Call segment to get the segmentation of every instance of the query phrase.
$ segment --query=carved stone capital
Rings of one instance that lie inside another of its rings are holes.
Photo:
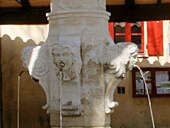
[[[34,47],[28,47],[23,50],[22,56],[25,67],[29,72],[31,76],[39,80],[40,84],[44,90],[47,98],[47,103],[43,108],[49,112],[51,117],[51,127],[54,128],[60,127],[60,117],[63,116],[63,127],[87,127],[91,128],[93,127],[110,128],[110,115],[105,115],[113,110],[111,109],[119,104],[113,101],[112,99],[115,89],[122,79],[125,78],[127,71],[131,69],[136,61],[137,47],[136,45],[129,43],[122,43],[115,45],[109,34],[108,25],[109,14],[106,10],[106,0],[51,0],[51,12],[48,16],[49,22],[49,34],[47,40],[43,45]]]
[[[80,115],[81,110],[80,107],[81,106],[80,101],[80,96],[81,92],[80,87],[80,81],[81,63],[80,52],[78,55],[74,49],[77,49],[79,52],[79,47],[74,46],[73,50],[69,44],[62,43],[58,43],[53,45],[31,46],[25,47],[22,52],[22,58],[24,65],[25,69],[27,69],[30,75],[35,79],[39,80],[40,84],[44,90],[47,98],[47,104],[42,107],[48,111],[46,112],[55,111],[60,111],[60,104],[62,105],[63,115]],[[69,95],[65,95],[68,91],[74,93]],[[63,73],[61,77],[59,76],[60,72]],[[77,97],[75,96],[77,93]]]

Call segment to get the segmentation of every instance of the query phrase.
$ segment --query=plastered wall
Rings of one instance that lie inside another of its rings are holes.
[[[37,45],[45,41],[48,33],[48,25],[7,25],[3,26],[0,26],[1,36],[2,37],[1,42],[2,75],[3,97],[3,120],[4,128],[16,128],[16,124],[17,120],[16,116],[17,114],[17,79],[18,75],[23,69],[21,60],[20,55],[21,49],[25,46],[33,44]],[[151,123],[149,110],[148,103],[146,98],[134,98],[132,95],[132,74],[130,71],[128,74],[128,78],[121,83],[120,86],[125,86],[125,94],[119,94],[116,92],[115,96],[115,100],[119,102],[119,106],[115,110],[111,117],[112,117],[112,128],[151,128]],[[33,81],[30,77],[28,73],[24,73],[21,78],[20,107],[20,128],[49,128],[49,117],[46,113],[46,111],[41,108],[46,102],[45,95],[42,89],[39,84]],[[170,97],[151,97],[156,126],[159,128],[170,128]],[[170,21],[164,21],[164,56],[159,57],[139,58],[138,65],[142,67],[170,67],[170,60],[168,44],[170,41]]]
[[[115,100],[119,102],[119,105],[116,109],[115,107],[115,111],[112,115],[112,127],[115,128],[150,128],[152,127],[152,123],[151,121],[149,108],[147,98],[145,97],[140,97],[136,98],[132,96],[132,72],[128,72],[128,78],[122,82],[119,86],[124,86],[125,88],[125,94],[119,94],[116,92],[115,96]],[[168,43],[170,43],[170,21],[164,21],[163,26],[163,30],[164,34],[163,38],[164,42],[164,56],[157,56],[147,57],[142,57],[138,58],[138,63],[136,64],[142,67],[166,67],[170,68],[170,61],[169,48]],[[159,128],[170,128],[170,108],[169,110],[170,104],[170,97],[151,97],[151,99],[153,111],[155,122],[156,127]]]
[[[21,49],[24,47],[28,45],[38,44],[45,39],[44,35],[44,28],[46,31],[46,26],[14,26],[8,25],[10,26],[1,26],[1,32],[2,36],[1,43],[1,51],[2,75],[3,107],[3,128],[16,128],[17,126],[17,103],[18,76],[20,72],[24,70],[22,66],[22,63],[20,57]],[[42,89],[39,84],[34,82],[30,77],[28,73],[23,73],[21,77],[20,100],[20,128],[48,128],[49,126],[49,117],[50,116],[46,115],[46,111],[41,108],[46,102],[46,98],[44,93]],[[39,41],[37,40],[40,39]]]

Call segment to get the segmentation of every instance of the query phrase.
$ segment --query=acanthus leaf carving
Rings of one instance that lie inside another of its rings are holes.
[[[44,53],[44,51],[43,51],[41,46],[29,46],[25,47],[22,51],[22,58],[24,65],[25,69],[29,71],[30,75],[36,79],[38,79],[43,76],[48,72],[48,65],[45,60],[46,56]],[[39,53],[41,52],[42,54]]]

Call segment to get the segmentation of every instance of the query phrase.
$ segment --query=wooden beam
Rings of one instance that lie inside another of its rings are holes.
[[[108,10],[111,14],[110,21],[119,22],[127,21],[131,22],[149,20],[170,20],[170,4],[153,4],[151,5],[133,5],[133,7],[131,6],[122,5],[112,6],[107,6],[107,12]],[[0,24],[48,24],[47,18],[46,17],[46,13],[49,12],[50,12],[50,7],[31,7],[30,9],[26,10],[22,8],[0,8]]]
[[[46,17],[46,13],[51,11],[49,7],[31,7],[30,9],[18,8],[0,8],[0,24],[48,24],[47,18]]]
[[[135,2],[134,0],[125,0],[125,5],[127,6],[131,6],[129,7],[134,6]]]
[[[161,4],[161,0],[157,0],[157,4]]]
[[[15,0],[20,4],[21,4],[24,9],[30,9],[31,7],[29,0]]]
[[[110,22],[111,21],[118,21],[116,22],[126,21],[133,22],[137,21],[154,20],[170,20],[170,4],[155,4],[149,5],[150,4],[146,5],[134,5],[133,8],[130,8],[126,6],[107,6],[107,11],[111,12]]]

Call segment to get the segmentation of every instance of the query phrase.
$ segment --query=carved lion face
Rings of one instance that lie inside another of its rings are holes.
[[[128,65],[128,70],[132,70],[137,61],[137,53],[135,53],[135,54],[130,56],[130,59]]]
[[[53,61],[56,66],[56,68],[63,68],[63,70],[67,70],[72,67],[73,63],[73,54],[70,48],[68,47],[63,47],[57,46],[59,47],[56,47],[52,49]]]
[[[138,61],[137,58],[138,54],[138,50],[137,46],[135,46],[131,45],[134,47],[129,48],[129,53],[130,51],[129,56],[128,66],[127,64],[128,67],[128,70],[132,70],[134,66],[137,62]]]
[[[138,49],[136,44],[123,42],[122,43],[116,44],[115,47],[114,52],[117,54],[112,56],[114,56],[109,66],[109,68],[112,72],[112,73],[116,75],[116,77],[120,77],[122,78],[126,77],[126,74],[128,70],[132,70],[132,69],[137,61]]]

